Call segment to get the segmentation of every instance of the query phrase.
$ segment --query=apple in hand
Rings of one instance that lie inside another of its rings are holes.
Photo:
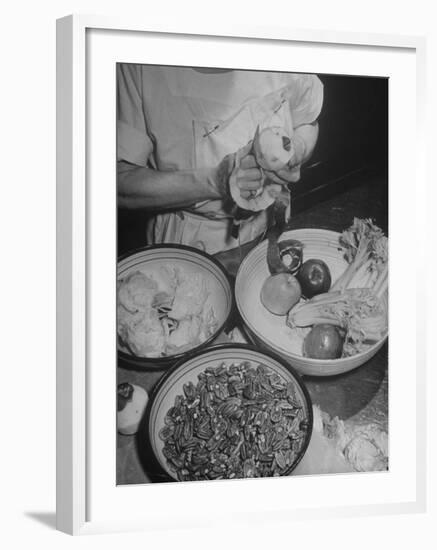
[[[278,273],[267,278],[262,287],[260,296],[262,304],[272,313],[276,315],[286,315],[291,308],[300,300],[302,294],[300,285],[297,279],[292,275],[288,273]]]

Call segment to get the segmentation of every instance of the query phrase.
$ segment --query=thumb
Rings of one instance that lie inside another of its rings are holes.
[[[236,155],[239,160],[240,160],[248,155],[252,152],[253,142],[253,140],[250,140],[247,144],[237,151]]]

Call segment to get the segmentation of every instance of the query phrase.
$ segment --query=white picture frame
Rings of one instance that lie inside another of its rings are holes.
[[[409,177],[415,181],[416,216],[404,243],[413,242],[423,223],[417,213],[425,195],[424,119],[425,40],[421,37],[329,32],[281,28],[245,27],[219,28],[191,25],[188,29],[120,18],[74,15],[57,21],[57,524],[57,529],[72,534],[166,527],[209,525],[220,519],[211,503],[211,515],[202,515],[200,508],[192,515],[167,510],[165,518],[158,505],[169,499],[186,499],[193,505],[207,491],[220,505],[230,493],[248,503],[240,521],[254,521],[261,516],[270,521],[292,512],[294,518],[308,518],[424,511],[426,500],[425,425],[425,377],[424,336],[423,288],[416,284],[416,300],[409,306],[416,323],[416,336],[399,357],[414,358],[414,414],[411,420],[415,444],[408,463],[405,480],[408,490],[401,498],[387,483],[387,494],[374,503],[370,497],[362,502],[339,501],[329,507],[321,496],[318,506],[306,502],[290,503],[280,498],[274,508],[254,498],[260,487],[246,482],[203,484],[115,488],[124,507],[127,493],[132,492],[141,503],[141,490],[153,495],[154,507],[133,515],[128,512],[118,515],[116,505],[90,514],[90,508],[99,509],[96,503],[111,499],[100,486],[91,487],[95,477],[95,458],[90,450],[97,441],[102,448],[108,448],[115,419],[115,409],[102,433],[95,430],[104,415],[95,415],[95,369],[99,369],[93,342],[100,338],[94,328],[97,302],[91,306],[95,284],[94,265],[91,256],[102,241],[102,227],[107,227],[106,259],[115,258],[114,203],[115,189],[113,176],[108,197],[97,207],[95,190],[89,182],[94,178],[94,166],[89,147],[97,125],[90,125],[90,110],[94,105],[89,86],[90,74],[96,67],[95,60],[88,57],[103,47],[93,36],[103,36],[116,47],[117,36],[129,36],[131,41],[120,52],[120,61],[139,62],[141,56],[135,46],[136,41],[148,36],[161,42],[194,39],[203,41],[213,48],[216,40],[248,47],[256,45],[260,52],[266,48],[313,45],[322,48],[343,52],[345,59],[335,66],[347,73],[348,57],[353,51],[394,53],[404,69],[415,77],[405,94],[414,99],[404,120],[407,135],[414,136],[416,160],[403,174],[396,168],[396,155],[402,154],[402,144],[390,140],[390,174],[404,184]],[[407,203],[391,186],[391,229],[394,235],[400,226],[402,210]],[[399,133],[396,103],[394,95],[390,107],[390,131],[392,136]],[[327,479],[316,481],[326,491],[338,484],[350,483],[343,476]],[[160,53],[163,65],[174,57],[174,64],[179,64],[181,51],[172,51],[169,46]],[[391,356],[396,357],[396,341],[402,341],[402,329],[391,331]],[[402,255],[395,238],[391,250],[394,267]],[[417,270],[422,270],[424,263],[423,249],[418,245],[416,262]],[[266,495],[278,490],[274,480],[268,480],[262,490]],[[395,385],[391,384],[390,407],[399,407]],[[109,283],[101,286],[110,290],[115,280],[114,269],[104,274]],[[295,490],[311,483],[314,491],[313,479],[295,480]],[[101,410],[109,411],[114,396],[110,394]],[[109,374],[103,389],[111,388],[115,377]],[[115,103],[108,117],[115,129]],[[392,295],[396,295],[396,282],[392,274],[390,281]],[[360,485],[374,483],[370,474],[364,481],[352,482]],[[391,301],[392,317],[396,322],[396,303]],[[218,61],[221,53],[211,48],[211,52]],[[115,157],[106,160],[114,169]],[[408,63],[402,63],[402,54],[409,59]],[[105,324],[108,331],[112,329],[111,321]],[[107,57],[106,62],[111,67],[114,61]]]

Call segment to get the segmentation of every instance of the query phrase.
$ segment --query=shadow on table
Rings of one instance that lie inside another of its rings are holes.
[[[56,529],[56,512],[25,512],[24,515],[29,518],[52,529]]]
[[[365,410],[372,401],[377,401],[376,406],[381,417],[387,420],[388,410],[388,344],[386,343],[376,355],[369,362],[354,370],[341,375],[323,378],[315,377],[305,377],[304,379],[314,404],[319,405],[322,410],[328,413],[333,417],[337,416],[341,419],[347,419]]]

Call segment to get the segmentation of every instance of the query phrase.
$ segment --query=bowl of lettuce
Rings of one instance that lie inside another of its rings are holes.
[[[149,246],[125,255],[119,259],[117,269],[117,337],[119,362],[125,366],[137,368],[159,368],[171,362],[188,356],[214,341],[223,329],[231,313],[233,300],[231,287],[225,270],[215,259],[203,252],[187,246],[171,244]]]

